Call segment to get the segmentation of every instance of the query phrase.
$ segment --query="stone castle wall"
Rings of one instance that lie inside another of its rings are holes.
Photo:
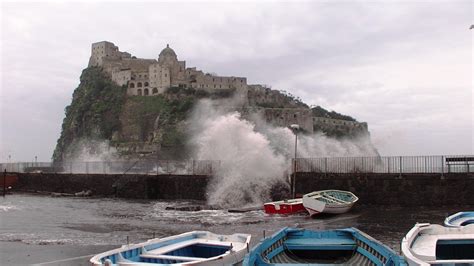
[[[243,112],[243,116],[252,112],[260,113],[266,122],[275,126],[286,127],[292,124],[298,124],[305,132],[310,133],[319,131],[340,133],[347,132],[349,136],[368,133],[367,124],[357,122],[317,117],[313,117],[311,110],[302,102],[283,93],[261,85],[248,85],[246,77],[221,76],[211,75],[193,67],[187,68],[185,61],[179,61],[175,52],[168,46],[160,52],[158,59],[148,59],[136,58],[125,52],[121,52],[117,46],[110,42],[105,41],[92,44],[89,66],[101,66],[114,82],[121,86],[127,86],[127,95],[150,96],[163,93],[170,87],[183,87],[212,92],[223,90],[235,89],[244,101],[246,106],[256,106],[256,108],[248,108]]]
[[[334,119],[319,117],[312,117],[312,122],[314,131],[330,132],[334,131],[345,132],[345,135],[350,136],[365,135],[369,134],[368,127],[367,123],[363,122],[345,121],[347,120]]]
[[[105,41],[92,44],[89,66],[100,66],[110,75],[111,79],[119,85],[128,87],[127,95],[149,96],[163,93],[168,87],[186,87],[211,92],[221,90],[236,89],[241,93],[246,93],[247,89],[247,79],[244,77],[228,77],[206,74],[202,71],[195,68],[186,68],[186,61],[178,61],[176,54],[169,46],[162,50],[157,60],[153,59],[142,59],[133,57],[128,53],[119,51],[119,48],[110,42]]]

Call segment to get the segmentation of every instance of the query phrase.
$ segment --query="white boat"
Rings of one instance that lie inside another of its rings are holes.
[[[219,235],[204,231],[195,231],[159,239],[152,239],[142,243],[126,245],[122,247],[99,254],[89,259],[92,265],[116,266],[123,265],[217,265],[232,265],[241,262],[248,251],[251,235],[247,234]]]
[[[337,214],[344,213],[350,210],[354,204],[358,201],[358,197],[352,193],[347,191],[335,190],[323,190],[310,193],[303,196],[303,205],[309,213],[312,216],[319,213],[324,213]]]
[[[409,266],[416,265],[420,265],[424,266],[431,265],[474,265],[474,225],[469,225],[461,227],[444,227],[440,225],[425,223],[418,223],[409,231],[402,241],[401,248],[403,254]]]
[[[444,222],[445,226],[452,227],[465,226],[470,224],[474,224],[474,211],[468,211],[466,212],[459,212],[452,215],[446,218]]]

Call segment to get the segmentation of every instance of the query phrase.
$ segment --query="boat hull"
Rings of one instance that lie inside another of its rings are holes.
[[[305,211],[305,209],[303,205],[302,199],[293,199],[291,200],[285,201],[281,201],[266,203],[264,205],[264,209],[265,213],[270,214],[275,214],[286,215],[300,213]]]
[[[90,259],[90,263],[95,266],[99,266],[140,265],[231,265],[241,262],[248,252],[251,235],[246,234],[218,235],[204,231],[195,231],[160,239],[152,239],[142,243],[128,245],[96,255]]]
[[[309,265],[376,265],[399,266],[405,265],[402,257],[386,246],[362,232],[354,228],[323,231],[315,231],[303,229],[289,228],[284,228],[268,238],[261,240],[244,259],[243,265],[249,266],[288,265],[294,265],[298,264]]]
[[[336,214],[340,214],[348,212],[358,200],[356,196],[350,192],[333,190],[326,190],[324,191],[319,191],[311,193],[305,194],[303,197],[303,205],[308,212],[312,216],[316,215],[320,213]],[[337,193],[342,194],[347,193],[347,198],[351,199],[350,201],[346,201],[335,198],[331,200],[331,194],[337,195]]]
[[[474,224],[474,211],[469,211],[467,212],[459,212],[450,216],[446,218],[444,222],[445,226],[450,227],[466,226],[467,225]]]
[[[355,204],[348,204],[350,205],[342,206],[326,206],[322,208],[318,208],[318,210],[313,209],[309,207],[305,207],[305,208],[312,217],[321,213],[336,214],[340,214],[348,212],[353,206]]]
[[[413,266],[424,265],[422,266],[435,265],[474,265],[474,239],[474,225],[470,225],[459,227],[445,227],[435,224],[421,223],[415,225],[407,234],[403,239],[401,245],[401,251],[408,265]]]

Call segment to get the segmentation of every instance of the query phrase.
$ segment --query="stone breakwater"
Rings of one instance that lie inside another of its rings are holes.
[[[402,175],[394,174],[333,174],[311,173],[297,173],[296,182],[296,193],[301,195],[315,190],[332,189],[348,190],[354,192],[360,199],[361,204],[413,206],[423,205],[432,206],[455,205],[474,205],[474,174],[467,173],[433,174],[406,174]],[[18,173],[18,183],[12,188],[17,191],[72,193],[90,190],[94,196],[115,197],[145,199],[183,199],[206,200],[206,192],[207,186],[212,177],[201,175],[143,175],[71,174],[45,173]],[[276,185],[272,192],[274,199],[280,199],[289,194],[288,186]]]

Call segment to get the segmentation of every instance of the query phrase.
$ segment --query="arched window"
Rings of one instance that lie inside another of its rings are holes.
[[[142,90],[140,89],[137,90],[137,95],[142,96]]]
[[[135,84],[134,83],[130,83],[129,86],[130,88],[134,88],[135,86]]]
[[[157,88],[153,88],[153,94],[154,94],[158,93],[158,89]]]
[[[144,89],[144,94],[145,96],[149,95],[149,91],[146,87],[146,89]]]
[[[142,83],[140,82],[138,82],[137,85],[137,87],[142,87]]]
[[[147,83],[146,81],[144,84],[144,87],[148,87],[149,85],[148,81]]]

